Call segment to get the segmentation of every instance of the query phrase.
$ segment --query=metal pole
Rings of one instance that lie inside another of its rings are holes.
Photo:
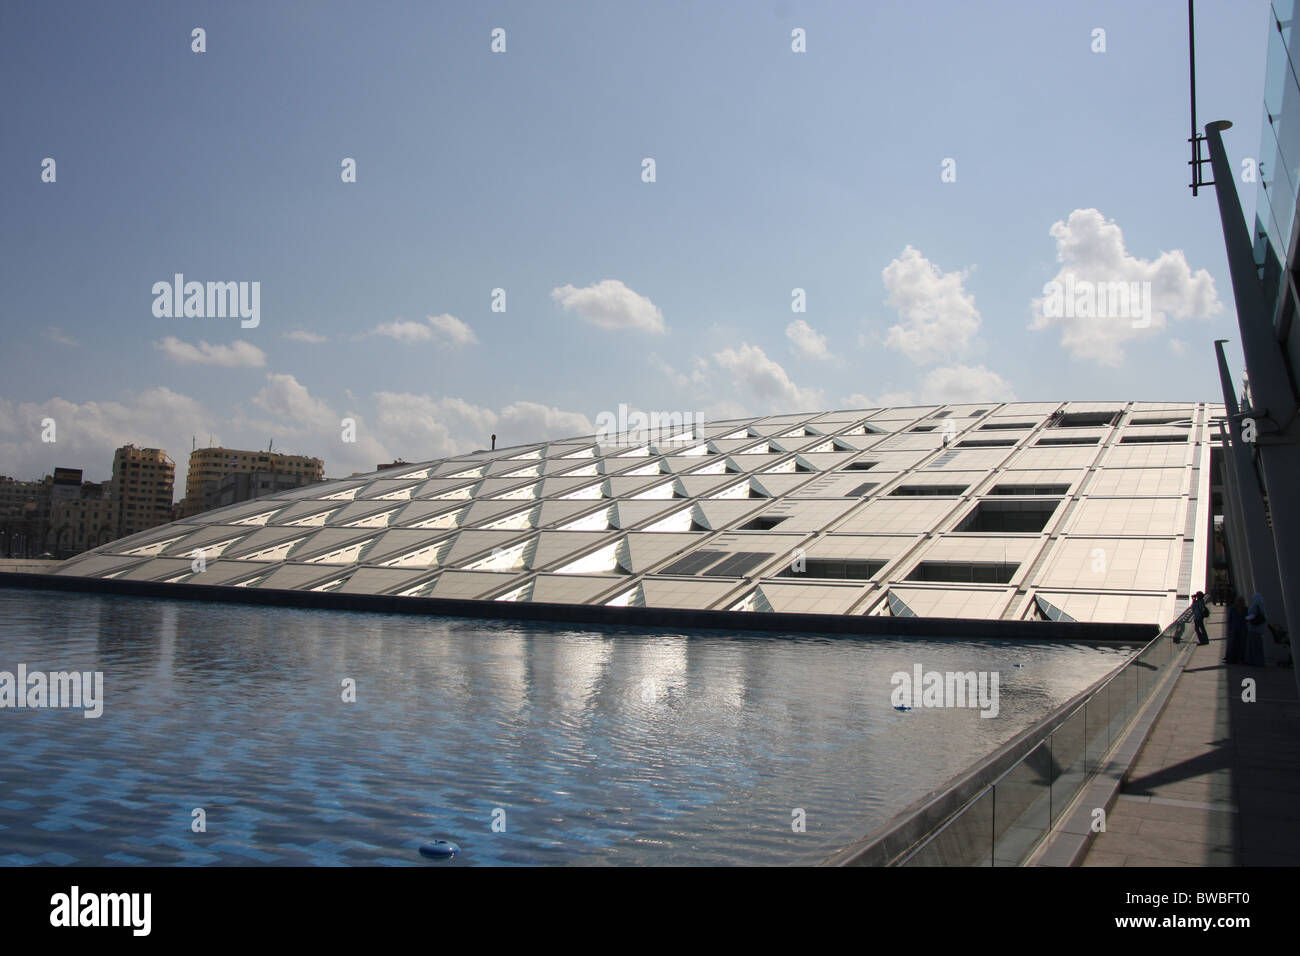
[[[1196,115],[1195,53],[1194,28],[1194,0],[1188,0],[1189,70],[1191,129],[1191,137],[1193,144],[1197,142],[1198,130]],[[1194,182],[1199,179],[1194,170]]]
[[[1272,538],[1258,491],[1259,483],[1249,446],[1243,439],[1240,413],[1223,346],[1225,340],[1216,340],[1215,346],[1228,423],[1230,445],[1225,446],[1235,478],[1235,490],[1240,509],[1241,525],[1248,554],[1251,587],[1264,595],[1266,606],[1282,607],[1283,597]]]
[[[1235,594],[1249,595],[1250,582],[1254,580],[1249,548],[1245,545],[1244,528],[1245,522],[1240,493],[1237,486],[1237,469],[1232,459],[1236,451],[1230,443],[1230,437],[1223,423],[1219,425],[1220,442],[1225,458],[1223,472],[1225,531],[1226,545],[1229,550],[1228,558],[1231,570],[1230,579]]]

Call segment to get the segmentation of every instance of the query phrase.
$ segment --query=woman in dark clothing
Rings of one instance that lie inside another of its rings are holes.
[[[1261,667],[1266,666],[1266,661],[1264,647],[1264,639],[1266,632],[1266,615],[1262,595],[1257,592],[1253,597],[1246,615],[1247,637],[1245,648],[1245,657],[1247,665]]]
[[[1225,656],[1222,661],[1229,664],[1239,664],[1244,662],[1244,650],[1246,642],[1246,606],[1244,598],[1239,595],[1229,608],[1227,619],[1227,635]]]

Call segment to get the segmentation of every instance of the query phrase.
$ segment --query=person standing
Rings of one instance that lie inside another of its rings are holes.
[[[1240,664],[1244,662],[1244,655],[1247,636],[1247,627],[1246,618],[1247,608],[1244,598],[1238,594],[1228,611],[1226,648],[1223,662],[1229,664]]]
[[[1204,622],[1208,615],[1208,609],[1205,603],[1205,594],[1199,591],[1195,594],[1192,604],[1192,616],[1198,645],[1206,645],[1210,643]]]
[[[1247,636],[1245,648],[1245,663],[1251,666],[1262,667],[1266,666],[1264,643],[1267,619],[1262,595],[1256,591],[1246,614]]]

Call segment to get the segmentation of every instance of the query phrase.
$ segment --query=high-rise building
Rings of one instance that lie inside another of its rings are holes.
[[[268,490],[273,487],[277,491],[323,481],[323,460],[315,457],[214,447],[192,450],[190,457],[185,496],[182,506],[182,516],[192,516],[219,506],[222,502],[222,481],[231,475],[265,473]],[[258,497],[251,493],[247,497]]]
[[[170,521],[174,493],[175,465],[163,450],[156,448],[139,448],[129,444],[117,449],[114,456],[111,494],[116,512],[116,537],[127,536]]]

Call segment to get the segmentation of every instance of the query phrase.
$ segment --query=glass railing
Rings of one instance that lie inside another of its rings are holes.
[[[895,866],[1017,866],[1023,863],[1061,819],[1077,796],[1102,767],[1106,756],[1153,692],[1180,650],[1171,640],[1181,638],[1190,620],[1190,609],[1116,670],[1050,717],[1029,738],[1030,749],[940,825],[897,859]],[[1024,736],[1017,738],[1017,746],[1026,746]]]

